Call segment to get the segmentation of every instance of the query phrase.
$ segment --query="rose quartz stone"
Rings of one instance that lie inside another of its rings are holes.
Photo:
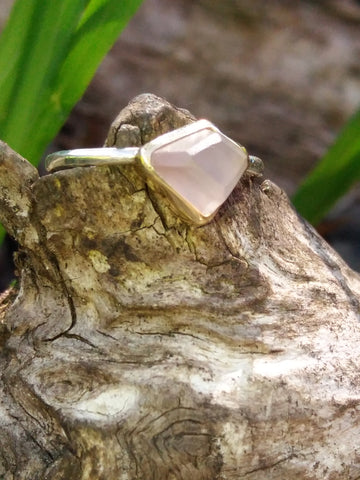
[[[246,151],[221,133],[208,129],[204,129],[195,133],[190,134],[158,148],[151,155],[151,164],[159,176],[180,195],[205,217],[211,216],[229,196],[247,167],[248,163]]]

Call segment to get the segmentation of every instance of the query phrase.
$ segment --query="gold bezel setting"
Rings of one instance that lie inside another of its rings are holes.
[[[249,157],[245,148],[235,142],[230,138],[223,134],[217,127],[207,120],[202,119],[180,128],[162,135],[156,138],[142,147],[141,147],[137,156],[144,170],[149,184],[155,191],[158,187],[169,196],[181,217],[197,225],[203,225],[212,220],[223,202],[209,215],[205,215],[201,212],[190,202],[182,195],[164,180],[158,173],[152,164],[152,155],[159,149],[191,135],[206,130],[218,133],[224,139],[233,146],[241,150],[246,154],[248,167],[249,163]]]

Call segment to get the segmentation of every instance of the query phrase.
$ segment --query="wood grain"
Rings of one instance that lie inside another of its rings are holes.
[[[283,191],[269,181],[245,176],[212,222],[198,229],[181,221],[172,211],[168,200],[148,186],[134,166],[124,166],[80,168],[60,172],[37,179],[17,171],[18,178],[28,182],[30,204],[17,202],[14,208],[32,212],[27,221],[38,238],[17,234],[22,247],[16,259],[20,282],[16,298],[5,307],[0,321],[7,333],[0,345],[0,477],[7,479],[79,479],[258,480],[273,479],[354,480],[360,477],[358,438],[360,433],[359,398],[360,327],[359,322],[360,279],[293,209]],[[147,140],[192,120],[191,115],[150,94],[135,98],[114,122],[106,144],[121,146]],[[19,224],[16,215],[12,223],[8,208],[0,209],[0,219],[16,232]],[[16,153],[6,153],[7,168],[13,171]],[[5,185],[7,177],[4,169],[0,171],[0,185]]]

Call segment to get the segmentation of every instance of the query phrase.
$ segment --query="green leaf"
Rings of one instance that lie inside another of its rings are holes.
[[[338,200],[341,197],[352,187],[354,183],[360,179],[360,108],[346,125],[340,133],[335,142],[315,168],[306,178],[297,191],[292,200],[298,212],[310,222],[314,224],[318,223]]]
[[[0,223],[0,245],[1,245],[5,237],[6,233],[6,232],[3,226]]]
[[[0,139],[6,142],[15,150],[35,165],[38,164],[47,146],[55,136],[65,121],[73,107],[83,94],[102,59],[105,55],[142,2],[142,0],[17,0],[14,4],[10,17],[0,37]],[[0,246],[5,234],[4,230],[0,224]]]
[[[34,164],[38,163],[45,149],[61,127],[75,104],[81,97],[101,61],[143,0],[54,0],[50,1],[38,0],[17,0],[14,6],[9,20],[0,38],[0,138]]]
[[[44,148],[43,142],[39,142],[38,135],[42,133],[39,129],[35,138],[28,136],[35,120],[47,104],[49,108],[47,114],[50,120],[54,113],[49,102],[50,89],[71,47],[72,38],[87,2],[82,1],[65,0],[49,2],[42,2],[38,0],[27,0],[26,2],[17,0],[8,23],[0,40],[0,70],[5,72],[0,81],[0,138],[8,143],[14,149],[29,159],[27,147],[39,144]],[[6,63],[13,54],[15,58],[12,62],[10,76]],[[34,164],[40,158],[32,158]]]

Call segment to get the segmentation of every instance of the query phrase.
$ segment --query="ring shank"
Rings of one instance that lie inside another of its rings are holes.
[[[90,148],[67,150],[56,152],[48,155],[45,161],[46,170],[50,172],[62,169],[78,167],[91,166],[118,164],[129,164],[134,163],[135,159],[139,156],[140,148],[136,147],[117,148],[115,147],[103,147],[99,148]],[[264,168],[262,160],[257,157],[250,155],[247,172],[254,175],[262,175]]]
[[[116,148],[102,147],[104,148],[95,148],[67,150],[56,152],[47,156],[45,163],[45,167],[49,172],[61,169],[77,167],[119,164],[129,164],[134,163],[140,149],[138,147]]]

